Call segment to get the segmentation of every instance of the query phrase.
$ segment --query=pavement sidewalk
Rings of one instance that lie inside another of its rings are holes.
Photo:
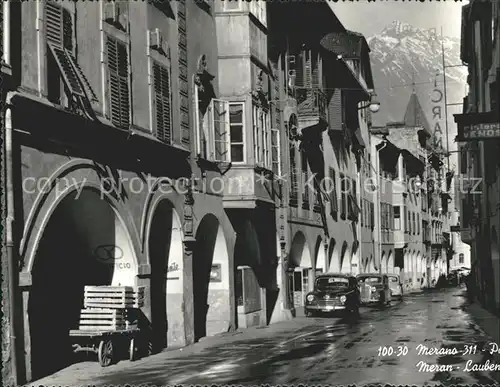
[[[235,342],[257,339],[265,340],[265,339],[282,335],[299,337],[307,333],[310,328],[306,317],[297,317],[291,320],[279,322],[263,327],[253,327],[203,338],[199,342],[183,347],[166,349],[162,352],[140,359],[132,363],[125,359],[110,367],[102,368],[97,365],[95,361],[76,363],[53,374],[26,384],[25,386],[68,386],[77,384],[80,385],[86,385],[85,380],[90,376],[101,376],[114,373],[131,368],[139,368],[151,363],[151,366],[173,359],[182,359],[194,354],[198,354],[207,349],[221,346],[230,345]]]

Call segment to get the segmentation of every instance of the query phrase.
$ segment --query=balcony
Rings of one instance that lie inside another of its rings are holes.
[[[308,127],[320,125],[326,129],[327,123],[327,99],[325,94],[321,90],[313,88],[297,88],[296,93],[299,127],[300,130]]]
[[[437,235],[436,238],[435,237],[433,241],[432,239],[432,247],[443,247],[444,241],[444,239],[443,235]]]

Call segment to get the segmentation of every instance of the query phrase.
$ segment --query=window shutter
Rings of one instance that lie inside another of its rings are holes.
[[[58,65],[62,76],[66,85],[71,93],[78,96],[86,98],[85,92],[77,74],[73,66],[72,59],[63,48],[55,46],[49,43],[49,48],[52,53],[54,58]]]
[[[171,143],[171,107],[170,82],[169,71],[167,68],[154,63],[153,66],[155,100],[156,135],[158,139],[169,144]]]
[[[63,46],[63,23],[62,8],[49,2],[46,5],[46,31],[47,41],[54,44],[58,46]]]
[[[110,116],[112,123],[116,126],[123,129],[129,129],[130,123],[130,101],[128,69],[128,55],[126,46],[108,35],[107,42],[108,76]]]
[[[229,106],[229,102],[224,100],[212,100],[213,106],[213,124],[212,128],[213,132],[212,137],[214,142],[210,144],[213,148],[214,156],[213,161],[225,162],[229,160],[230,138],[229,133],[230,129]]]

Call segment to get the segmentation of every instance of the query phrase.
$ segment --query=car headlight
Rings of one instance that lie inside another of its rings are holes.
[[[307,299],[308,302],[310,302],[314,301],[314,296],[312,295],[308,295],[306,299]]]
[[[376,287],[372,286],[371,289],[372,292],[376,292],[377,288],[376,290]]]
[[[347,298],[345,295],[343,295],[340,297],[340,301],[343,303],[345,303]]]

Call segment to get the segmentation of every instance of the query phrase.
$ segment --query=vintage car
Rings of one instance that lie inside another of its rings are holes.
[[[403,288],[399,275],[393,274],[388,274],[389,282],[389,287],[391,291],[392,298],[395,298],[401,300],[403,299]]]
[[[356,277],[359,285],[361,302],[363,304],[377,304],[381,306],[389,305],[391,302],[391,291],[389,287],[389,280],[387,274],[368,273],[360,274]]]
[[[325,273],[317,276],[314,285],[314,290],[306,295],[305,304],[305,310],[306,316],[311,316],[316,315],[322,312],[335,312],[339,311],[348,315],[359,316],[360,296],[359,290],[355,276],[346,274],[334,273]]]

